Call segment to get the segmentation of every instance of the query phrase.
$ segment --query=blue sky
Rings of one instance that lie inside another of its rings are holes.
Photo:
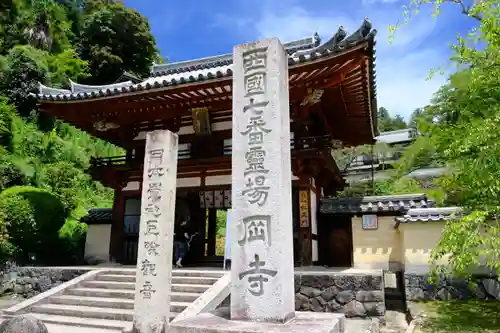
[[[394,44],[388,42],[388,25],[397,23],[402,17],[402,6],[409,0],[223,0],[123,0],[127,6],[135,9],[148,18],[161,53],[172,61],[180,61],[231,52],[234,45],[268,37],[279,37],[282,42],[311,36],[317,31],[324,42],[334,34],[339,26],[343,25],[348,32],[354,32],[360,25],[364,17],[369,17],[377,31],[376,59],[378,105],[386,107],[392,115],[400,114],[407,118],[415,108],[425,106],[434,93],[447,79],[442,76],[435,76],[431,81],[425,81],[430,69],[446,64],[451,53],[449,45],[455,41],[457,33],[465,34],[474,22],[461,14],[459,9],[453,5],[444,6],[441,16],[436,20],[432,20],[430,7],[420,12],[408,26],[398,30]]]

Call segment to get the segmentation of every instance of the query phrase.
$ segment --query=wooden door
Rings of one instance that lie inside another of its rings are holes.
[[[352,267],[352,255],[353,250],[352,239],[352,229],[351,216],[333,215],[319,214],[318,219],[318,238],[319,264],[323,266],[334,267]]]

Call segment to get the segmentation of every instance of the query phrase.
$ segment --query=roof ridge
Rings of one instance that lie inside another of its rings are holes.
[[[152,66],[152,76],[137,84],[126,82],[102,86],[78,86],[80,91],[70,91],[66,92],[48,89],[41,89],[38,94],[33,94],[38,100],[57,101],[68,101],[100,98],[145,90],[161,88],[219,78],[232,77],[232,54],[224,54],[222,55],[209,57],[181,62]],[[374,30],[366,17],[360,28],[349,36],[340,29],[331,40],[320,46],[321,41],[317,32],[314,36],[285,43],[285,48],[288,54],[288,66],[303,64],[324,57],[330,57],[358,46],[365,42],[371,43],[370,50],[374,53],[375,36],[378,31]],[[309,50],[306,52],[297,52],[305,49]],[[372,63],[372,72],[374,66]]]
[[[195,66],[199,66],[208,63],[216,62],[217,61],[222,62],[217,65],[227,65],[232,63],[232,53],[225,53],[223,54],[187,60],[186,60],[163,64],[153,64],[151,70],[152,74],[160,73],[164,72],[168,70],[176,70],[187,67],[190,65]],[[305,37],[300,39],[289,41],[282,44],[286,50],[292,49],[290,50],[299,49],[308,46],[309,50],[315,47],[320,43],[319,35],[316,33],[309,37]]]

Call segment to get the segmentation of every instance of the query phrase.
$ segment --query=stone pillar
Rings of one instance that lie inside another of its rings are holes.
[[[156,333],[165,332],[170,313],[170,299],[172,264],[172,253],[174,228],[178,145],[178,135],[166,130],[147,133],[145,153],[142,192],[136,280],[135,295],[133,333]]]
[[[233,51],[233,125],[232,178],[233,240],[231,252],[231,319],[270,322],[286,322],[295,315],[291,181],[290,122],[287,54],[277,37],[253,43],[236,46]]]

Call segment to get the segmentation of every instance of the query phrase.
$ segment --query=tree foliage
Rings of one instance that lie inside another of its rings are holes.
[[[39,83],[61,88],[69,88],[69,80],[78,81],[86,80],[98,84],[104,84],[117,78],[124,70],[142,75],[147,72],[157,51],[147,21],[135,11],[113,1],[95,0],[14,0],[0,4],[0,261],[12,257],[21,262],[30,262],[33,257],[37,263],[53,264],[74,263],[81,258],[82,242],[85,238],[86,226],[78,221],[92,207],[110,207],[113,200],[113,191],[92,180],[86,172],[92,157],[114,156],[124,154],[120,148],[92,137],[88,134],[39,112],[36,101],[32,94],[38,91]]]
[[[420,0],[412,2],[405,11],[403,24],[408,24],[421,6],[428,4],[434,7],[435,16],[439,15],[441,7],[446,4],[457,6],[461,12],[477,22],[477,27],[466,36],[460,36],[452,47],[455,53],[451,60],[459,65],[462,70],[451,75],[447,84],[436,93],[431,105],[425,108],[417,118],[420,131],[430,135],[429,144],[451,172],[439,181],[446,194],[445,203],[464,207],[466,215],[460,220],[447,223],[440,241],[432,254],[433,263],[438,263],[440,259],[447,258],[449,265],[439,266],[436,272],[448,270],[455,274],[469,275],[478,265],[485,265],[491,269],[500,270],[500,84],[500,2],[496,0],[487,0],[475,1],[469,6],[460,0]],[[392,27],[392,32],[396,31],[397,27]]]
[[[407,125],[404,119],[401,115],[396,115],[392,118],[387,109],[383,107],[380,107],[377,114],[378,120],[378,128],[380,133],[390,131],[398,130],[407,128]]]
[[[106,82],[118,78],[124,69],[140,76],[148,74],[156,55],[156,45],[147,20],[134,10],[127,8],[122,3],[112,3],[92,12],[85,18],[82,30],[81,41],[81,53],[82,59],[88,60],[92,75],[91,82],[96,83]]]

